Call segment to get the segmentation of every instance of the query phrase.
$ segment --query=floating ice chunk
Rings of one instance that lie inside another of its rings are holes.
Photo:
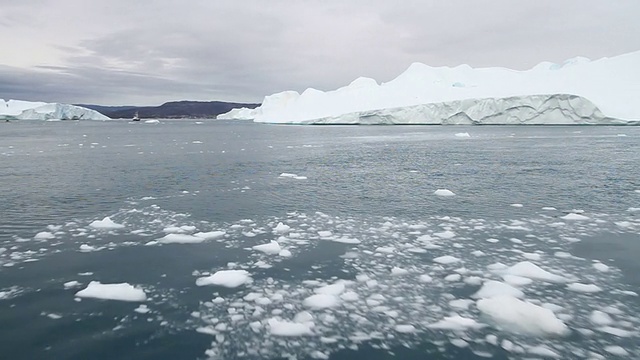
[[[476,304],[478,309],[485,315],[492,319],[498,326],[508,331],[512,331],[518,333],[539,336],[555,335],[560,336],[568,335],[570,332],[569,328],[559,319],[555,315],[552,311],[528,302],[523,301],[511,296],[498,296],[478,300]]]
[[[518,208],[522,208],[523,206],[523,204],[517,203],[513,203],[515,204],[510,204],[510,206]]]
[[[275,255],[279,254],[282,250],[280,246],[277,241],[271,241],[270,243],[253,246],[252,249],[258,251],[262,252],[266,254]]]
[[[106,217],[102,220],[96,220],[90,223],[89,226],[94,228],[97,229],[120,229],[125,227],[125,225],[115,223],[108,217]]]
[[[470,299],[454,299],[456,300],[452,300],[449,302],[449,306],[450,306],[457,309],[467,310],[468,309],[470,305],[474,303],[474,301]]]
[[[91,281],[86,288],[77,292],[75,296],[79,297],[103,299],[108,300],[129,301],[133,302],[146,301],[146,294],[142,288],[135,287],[127,283],[102,284],[98,281]]]
[[[344,292],[345,290],[345,285],[344,281],[339,281],[333,284],[327,285],[314,289],[315,294],[321,294],[337,296]]]
[[[391,246],[387,247],[377,247],[374,252],[387,253],[389,254],[394,252],[395,251],[395,247]]]
[[[528,347],[527,349],[527,353],[530,354],[543,357],[544,358],[554,358],[558,359],[562,358],[560,355],[549,348],[543,345],[539,345],[537,346]]]
[[[519,287],[528,285],[532,283],[533,281],[532,279],[515,275],[510,275],[506,274],[508,275],[503,275],[503,278],[506,283],[513,286]]]
[[[416,331],[416,328],[412,325],[409,324],[409,325],[400,324],[395,326],[395,330],[400,333],[412,333]]]
[[[446,231],[435,233],[434,232],[434,236],[436,236],[442,239],[450,239],[456,236],[456,235],[453,231],[447,230]]]
[[[520,262],[504,270],[504,274],[519,276],[529,278],[534,280],[538,280],[550,282],[555,283],[565,283],[569,281],[568,279],[562,276],[553,274],[528,261],[523,261],[525,262]]]
[[[574,220],[576,221],[589,220],[590,218],[586,216],[579,214],[574,213],[570,213],[566,215],[561,217],[562,219],[567,220]]]
[[[357,301],[359,298],[358,294],[352,291],[348,291],[341,294],[340,297],[342,300],[350,302]]]
[[[91,246],[87,244],[81,244],[79,248],[80,251],[83,252],[90,252],[99,250],[99,249],[93,246]]]
[[[426,326],[432,329],[446,330],[459,331],[464,331],[470,329],[476,329],[484,327],[485,325],[478,323],[474,319],[462,317],[458,315],[447,317],[435,323]]]
[[[199,232],[192,235],[196,237],[202,238],[205,240],[212,240],[221,238],[227,233],[224,231],[213,231],[209,232]]]
[[[283,249],[277,254],[281,257],[291,257],[292,255],[291,251],[287,250],[288,249]]]
[[[452,282],[460,281],[461,279],[461,275],[459,274],[450,274],[444,278],[445,281]]]
[[[470,134],[467,132],[463,132],[465,133],[456,133],[455,136],[461,138],[470,138]]]
[[[461,261],[460,259],[449,255],[445,255],[445,256],[438,257],[432,260],[437,263],[446,265],[447,264],[452,264]]]
[[[602,291],[602,289],[596,285],[594,284],[593,284],[572,283],[567,285],[567,289],[571,291],[583,293],[593,293]]]
[[[181,244],[194,244],[203,242],[206,238],[186,234],[170,233],[161,238],[157,239],[157,243],[168,244],[174,243]]]
[[[286,225],[281,222],[280,221],[274,229],[274,232],[278,234],[285,234],[289,232],[291,230],[290,226]]]
[[[347,244],[360,244],[361,242],[360,240],[352,238],[343,237],[335,238],[337,237],[334,237],[330,238],[326,238],[322,240],[329,240],[335,242]]]
[[[315,294],[304,299],[302,304],[306,307],[313,309],[322,309],[334,307],[339,304],[339,300],[336,296],[328,294]]]
[[[543,207],[542,210],[551,211],[553,211],[558,210],[554,207]]]
[[[391,275],[398,276],[409,274],[409,271],[405,269],[398,267],[393,267],[391,270]]]
[[[72,288],[81,286],[81,283],[77,281],[74,280],[74,281],[65,282],[63,285],[65,289],[70,289]]]
[[[209,276],[199,278],[195,281],[197,286],[203,286],[210,285],[221,286],[229,288],[234,288],[253,281],[250,275],[246,270],[221,270]]]
[[[160,124],[160,121],[156,119],[152,119],[150,120],[145,120],[144,123],[149,124]]]
[[[52,313],[50,313],[46,315],[48,317],[55,320],[62,318],[62,316],[58,314]]]
[[[598,262],[595,263],[593,263],[592,266],[597,270],[601,272],[608,272],[610,267],[602,263]]]
[[[282,173],[278,176],[281,177],[289,177],[291,178],[296,176],[296,174],[290,173]]]
[[[510,296],[516,298],[520,298],[524,297],[524,293],[520,290],[506,283],[501,282],[493,280],[485,281],[482,287],[471,297],[481,299],[497,297],[504,296]]]
[[[530,253],[524,252],[520,255],[529,260],[535,261],[539,261],[542,257],[542,255],[538,253]]]
[[[445,197],[449,197],[457,195],[451,191],[447,189],[437,189],[434,193],[434,195]]]
[[[616,345],[605,346],[604,349],[605,351],[613,355],[627,357],[629,354],[625,349],[620,346]]]
[[[165,227],[162,231],[166,233],[183,233],[186,231],[180,227],[176,226],[168,226],[170,227]]]
[[[637,334],[634,332],[622,329],[609,326],[605,326],[597,329],[599,331],[603,332],[619,337],[631,337]]]
[[[53,233],[45,231],[37,233],[34,237],[34,239],[41,240],[55,239],[55,235]]]
[[[295,315],[293,321],[297,323],[308,323],[313,322],[313,315],[310,313],[306,311],[301,311]]]
[[[144,304],[140,304],[138,308],[134,309],[134,311],[141,314],[145,314],[149,312],[151,310]]]
[[[333,235],[331,231],[327,231],[326,230],[322,231],[318,231],[318,235],[321,237],[331,237]]]
[[[323,360],[327,360],[331,357],[329,355],[325,353],[318,350],[314,350],[309,355],[311,358],[316,359]]]

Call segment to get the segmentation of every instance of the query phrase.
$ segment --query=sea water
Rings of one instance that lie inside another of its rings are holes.
[[[531,358],[602,359],[639,358],[638,255],[640,247],[640,127],[286,126],[200,120],[161,121],[155,124],[120,121],[10,122],[0,126],[0,351],[6,359],[277,359],[281,358],[386,359],[527,359]]]

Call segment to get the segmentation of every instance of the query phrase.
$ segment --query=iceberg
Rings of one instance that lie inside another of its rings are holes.
[[[17,100],[10,100],[6,101],[0,98],[0,120],[110,120],[110,118],[96,111],[82,107],[67,104],[36,102],[32,102]]]
[[[419,63],[412,64],[407,70],[391,81],[379,84],[374,79],[358,78],[347,86],[327,92],[309,88],[301,94],[295,91],[287,91],[265,96],[261,106],[255,109],[237,109],[219,117],[245,119],[252,116],[255,122],[297,124],[474,124],[511,125],[516,124],[532,125],[541,124],[570,125],[581,124],[640,125],[640,108],[636,102],[640,95],[640,51],[592,61],[581,57],[568,60],[561,64],[543,62],[528,70],[518,71],[505,68],[473,68],[467,65],[452,67],[433,67]]]

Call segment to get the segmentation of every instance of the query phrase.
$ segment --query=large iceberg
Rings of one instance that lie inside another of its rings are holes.
[[[519,71],[503,68],[472,68],[466,64],[455,67],[433,67],[415,62],[403,73],[389,82],[380,84],[369,78],[358,78],[349,85],[333,91],[325,92],[309,88],[302,93],[287,91],[267,96],[260,107],[250,111],[234,111],[245,119],[250,115],[257,122],[303,124],[640,124],[640,108],[637,104],[640,93],[640,51],[623,55],[591,61],[585,58],[575,58],[560,64],[544,62],[526,71]],[[227,114],[220,117],[232,118],[234,114]]]
[[[24,120],[110,120],[110,118],[96,111],[82,107],[72,105],[56,103],[32,102],[16,100],[10,100],[6,101],[0,98],[0,119],[5,120],[11,120],[15,119]]]

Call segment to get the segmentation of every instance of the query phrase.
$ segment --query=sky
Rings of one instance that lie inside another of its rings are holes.
[[[499,66],[523,71],[542,61],[560,62],[578,56],[598,59],[640,50],[640,0],[404,0],[400,1],[382,0],[164,0],[142,1],[120,0],[0,0],[0,99],[111,105],[155,105],[178,100],[261,102],[264,96],[286,90],[302,91],[310,87],[327,91],[346,85],[362,75],[382,82],[391,81],[415,61],[435,66],[454,66],[468,64],[474,67]]]

